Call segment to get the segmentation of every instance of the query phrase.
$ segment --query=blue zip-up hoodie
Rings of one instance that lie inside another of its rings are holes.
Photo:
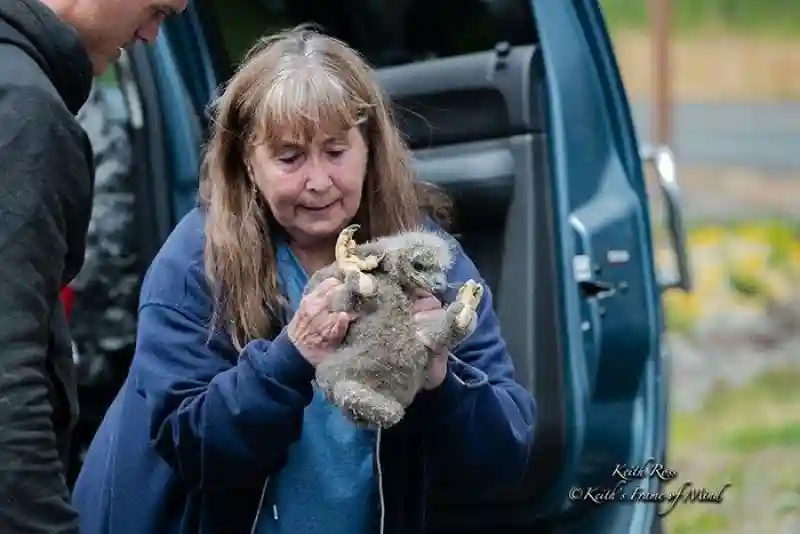
[[[283,330],[274,340],[253,340],[239,355],[225,334],[208,335],[213,304],[203,268],[205,211],[197,207],[178,224],[150,266],[141,290],[137,344],[129,376],[106,415],[92,443],[73,493],[83,534],[248,534],[255,520],[265,480],[285,464],[287,447],[299,438],[304,409],[312,400],[313,367],[300,355]],[[455,350],[445,381],[437,389],[420,393],[401,423],[383,433],[378,458],[385,534],[420,534],[424,529],[426,493],[430,484],[480,491],[517,482],[524,473],[533,436],[534,404],[530,394],[514,380],[514,370],[487,290],[480,305],[476,331]],[[483,282],[475,267],[460,249],[448,279],[456,284],[471,278]]]

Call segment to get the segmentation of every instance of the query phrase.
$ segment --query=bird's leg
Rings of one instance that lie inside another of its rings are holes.
[[[456,325],[461,329],[466,330],[472,321],[483,295],[483,287],[473,280],[467,280],[459,290],[456,300],[456,302],[462,303],[463,307],[456,316]]]
[[[435,319],[423,329],[429,342],[450,349],[459,343],[473,332],[478,323],[478,306],[483,296],[483,286],[473,280],[467,280],[459,290],[457,298],[444,309],[444,317]],[[435,321],[441,321],[438,328]]]
[[[346,281],[348,277],[350,278],[357,277],[357,283],[358,291],[361,295],[368,296],[374,295],[377,290],[377,284],[373,277],[363,274],[377,268],[384,255],[370,255],[365,258],[357,257],[356,244],[353,238],[360,225],[353,224],[343,229],[337,239],[335,250],[336,263],[346,274]]]
[[[357,246],[353,237],[360,226],[355,223],[343,229],[337,239],[335,247],[335,255],[337,263],[341,267],[352,267],[364,272],[368,272],[376,269],[383,258],[384,254],[373,254],[363,258],[357,257]]]

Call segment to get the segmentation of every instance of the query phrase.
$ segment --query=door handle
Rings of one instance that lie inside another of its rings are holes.
[[[586,298],[596,298],[598,301],[612,296],[616,293],[617,289],[613,284],[592,280],[579,281],[578,285],[585,299]]]
[[[676,275],[668,278],[662,277],[659,281],[662,292],[674,288],[680,289],[687,293],[692,291],[693,285],[686,243],[686,235],[680,198],[680,189],[677,179],[676,161],[673,153],[669,147],[665,145],[657,146],[642,146],[640,154],[643,163],[652,165],[657,175],[659,186],[665,200],[667,219],[667,229],[669,234],[671,245],[675,254],[677,271]]]

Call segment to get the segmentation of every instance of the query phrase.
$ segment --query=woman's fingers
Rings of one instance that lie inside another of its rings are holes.
[[[329,277],[322,281],[313,292],[323,297],[325,296],[337,287],[341,285],[341,281],[333,277]]]
[[[334,329],[334,336],[333,340],[336,342],[340,342],[344,337],[346,333],[349,326],[351,320],[350,315],[344,312],[337,314]]]
[[[343,283],[335,278],[328,278],[322,282],[310,293],[304,299],[296,315],[295,326],[295,332],[309,344],[321,348],[325,346],[338,346],[345,336],[350,323],[358,317],[358,313],[332,312],[330,308],[331,303],[339,291],[343,290]]]
[[[350,314],[344,312],[328,313],[325,317],[320,317],[318,332],[321,332],[325,342],[338,342],[345,334],[351,320]]]
[[[342,286],[342,282],[335,278],[331,277],[326,279],[322,282],[308,295],[304,299],[307,305],[309,314],[314,315],[318,314],[327,310],[335,292]]]
[[[330,277],[326,279],[307,295],[302,300],[298,311],[300,315],[310,321],[314,318],[326,313],[329,311],[331,301],[337,290],[341,289],[342,283],[338,279]]]
[[[331,314],[325,318],[325,322],[320,326],[319,330],[322,335],[321,343],[330,346],[338,346],[341,342],[345,335],[350,322],[350,316],[346,313],[343,312]]]

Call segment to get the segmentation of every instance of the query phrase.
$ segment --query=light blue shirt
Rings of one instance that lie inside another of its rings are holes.
[[[379,515],[375,476],[375,432],[358,427],[344,417],[339,409],[327,403],[320,391],[315,387],[314,398],[305,411],[301,437],[288,450],[288,461],[284,468],[269,479],[255,534],[372,534],[377,532]],[[297,309],[308,277],[288,246],[280,244],[277,251],[277,259],[279,283],[289,302],[292,312]]]

